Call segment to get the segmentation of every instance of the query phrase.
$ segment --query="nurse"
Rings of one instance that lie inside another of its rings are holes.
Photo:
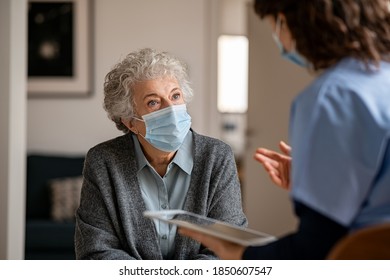
[[[181,233],[190,236],[207,246],[223,259],[324,259],[337,241],[350,232],[365,227],[390,221],[390,19],[389,2],[382,0],[365,1],[361,0],[315,0],[255,0],[255,12],[269,23],[272,35],[283,57],[303,67],[318,72],[317,78],[296,97],[291,107],[289,135],[291,148],[285,144],[281,144],[282,154],[263,149],[259,150],[256,157],[264,166],[275,183],[291,190],[291,198],[300,224],[296,231],[262,247],[244,247],[183,229]]]

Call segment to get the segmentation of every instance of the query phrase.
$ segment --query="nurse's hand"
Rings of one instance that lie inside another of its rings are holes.
[[[220,259],[227,260],[241,260],[246,247],[230,242],[208,235],[204,234],[185,228],[179,228],[179,233],[186,236],[191,238],[201,243],[215,253]]]
[[[278,186],[284,189],[289,190],[291,185],[290,177],[291,163],[291,147],[284,142],[282,140],[279,144],[279,147],[282,153],[277,152],[263,148],[258,148],[254,155],[254,159],[261,163],[269,175],[272,181]]]

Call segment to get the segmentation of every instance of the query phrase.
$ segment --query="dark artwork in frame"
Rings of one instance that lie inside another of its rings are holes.
[[[74,2],[29,2],[28,19],[28,77],[73,77],[74,73],[74,25]]]

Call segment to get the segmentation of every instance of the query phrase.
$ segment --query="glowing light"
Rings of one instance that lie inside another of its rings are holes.
[[[233,36],[221,35],[218,40],[218,111],[226,113],[244,113],[247,111],[248,103],[248,39],[244,36]]]

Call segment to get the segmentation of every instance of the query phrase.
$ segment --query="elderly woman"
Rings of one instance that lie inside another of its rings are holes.
[[[191,129],[191,119],[186,109],[186,103],[190,100],[192,93],[187,77],[186,67],[181,61],[164,52],[159,52],[149,49],[143,49],[137,52],[130,53],[106,75],[104,87],[104,107],[109,117],[124,134],[124,135],[95,146],[87,154],[84,169],[84,178],[80,206],[76,214],[76,228],[75,239],[76,255],[78,259],[211,259],[216,258],[212,252],[195,241],[177,234],[175,227],[143,217],[143,211],[150,210],[182,209],[240,226],[246,226],[247,221],[242,209],[240,187],[235,162],[231,148],[219,140],[200,135]]]

